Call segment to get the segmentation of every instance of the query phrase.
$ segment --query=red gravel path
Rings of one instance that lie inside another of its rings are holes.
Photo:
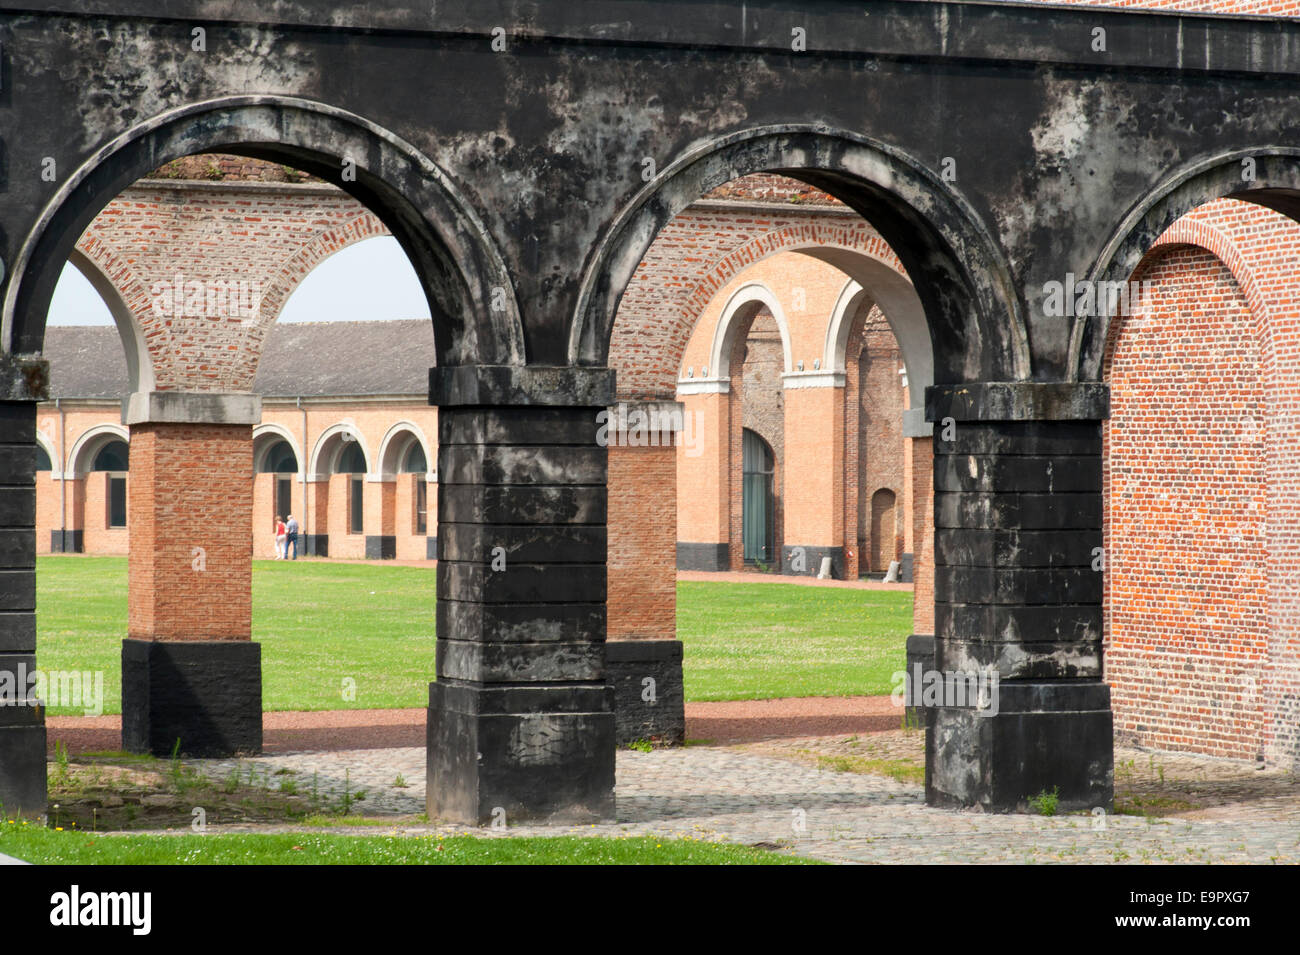
[[[687,738],[732,743],[797,737],[867,733],[898,729],[902,712],[892,704],[888,696],[871,697],[816,698],[690,703],[686,704]],[[425,709],[270,712],[264,714],[264,749],[266,753],[425,746]],[[80,717],[48,717],[47,722],[48,746],[52,753],[57,740],[63,742],[71,753],[121,750],[120,716]]]

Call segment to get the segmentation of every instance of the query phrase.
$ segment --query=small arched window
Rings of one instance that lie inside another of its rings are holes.
[[[296,473],[298,469],[297,459],[291,445],[286,440],[279,440],[272,445],[261,458],[259,468],[259,473]]]
[[[127,443],[119,439],[108,442],[95,455],[92,466],[91,471],[124,472],[129,471],[129,449]]]
[[[419,440],[413,441],[402,462],[401,473],[425,473],[428,469],[426,456]]]
[[[336,473],[365,474],[367,469],[364,454],[357,441],[353,440],[346,443],[340,455]]]
[[[38,472],[43,471],[53,471],[52,464],[49,454],[42,445],[37,444],[36,469]]]

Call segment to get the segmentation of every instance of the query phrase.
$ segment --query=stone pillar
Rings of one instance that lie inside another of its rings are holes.
[[[679,382],[677,394],[683,399],[685,421],[689,426],[678,449],[677,466],[683,484],[691,487],[693,493],[678,500],[676,568],[680,570],[723,571],[730,569],[731,412],[730,382],[724,378],[701,381]]]
[[[261,752],[262,740],[260,646],[251,641],[251,554],[247,533],[252,501],[252,427],[260,418],[260,400],[252,394],[133,393],[124,404],[124,422],[131,428],[131,480],[128,505],[129,554],[128,631],[122,653],[122,734],[124,749],[167,756],[180,739],[180,751],[194,757],[216,757]]]
[[[396,558],[396,477],[392,475],[380,475],[378,480],[371,481],[368,476],[365,487],[365,521],[366,525],[365,544],[365,556],[367,560],[388,560]]]
[[[608,368],[465,366],[430,369],[430,402],[439,406],[437,618],[437,681],[431,685],[428,719],[427,804],[429,818],[483,825],[503,816],[508,824],[530,820],[564,822],[614,819],[614,696],[605,671],[606,583],[606,449],[598,444],[598,416],[613,400],[613,373]]]
[[[647,738],[678,745],[685,740],[685,726],[681,644],[676,637],[675,604],[676,595],[677,449],[674,444],[682,430],[684,406],[673,401],[629,401],[608,409],[608,574],[606,659],[610,681],[614,687],[617,742],[622,745]]]
[[[823,558],[830,557],[832,579],[844,579],[844,437],[843,392],[835,375],[798,373],[784,375],[785,429],[784,494],[784,523],[781,552],[781,574],[817,577]]]
[[[0,820],[22,816],[40,817],[46,810],[46,732],[43,702],[28,697],[36,664],[35,579],[36,523],[36,402],[45,397],[49,370],[45,361],[16,359],[0,354],[0,695]]]
[[[984,711],[948,697],[931,711],[927,733],[926,795],[930,805],[978,806],[988,811],[1015,811],[1040,792],[1056,790],[1062,809],[1111,807],[1113,787],[1112,721],[1108,688],[1102,677],[1102,574],[1092,566],[1102,539],[1101,422],[1109,412],[1105,385],[1013,383],[932,387],[927,394],[927,415],[935,424],[934,447],[936,603],[935,668],[946,675],[992,668],[999,677]]]

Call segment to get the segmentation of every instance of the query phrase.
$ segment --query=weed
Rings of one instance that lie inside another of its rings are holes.
[[[647,739],[639,739],[629,743],[627,748],[633,750],[645,753],[653,751],[653,744]]]
[[[1029,806],[1040,815],[1047,816],[1053,816],[1057,813],[1059,797],[1059,787],[1054,787],[1050,793],[1045,790],[1041,791],[1038,795],[1028,800]]]
[[[395,788],[407,788],[409,784],[405,780],[403,775],[399,773],[396,777],[393,784]]]

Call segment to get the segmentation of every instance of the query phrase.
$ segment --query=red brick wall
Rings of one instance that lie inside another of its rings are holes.
[[[610,446],[609,451],[607,589],[607,637],[611,640],[640,639],[675,639],[677,450],[672,446],[646,447]]]
[[[247,517],[252,505],[252,430],[247,426],[146,424],[132,427],[128,520],[130,536],[128,603],[128,636],[148,640],[248,640],[251,634],[251,564]],[[197,566],[195,548],[202,548],[202,564]]]
[[[1264,396],[1261,374],[1263,333],[1227,267],[1204,250],[1177,247],[1157,253],[1140,276],[1155,283],[1143,309],[1116,328],[1106,369],[1112,392],[1112,416],[1105,429],[1107,514],[1106,675],[1111,685],[1117,735],[1149,746],[1252,759],[1259,751],[1261,711],[1256,685],[1267,650],[1268,600],[1265,529]]]

